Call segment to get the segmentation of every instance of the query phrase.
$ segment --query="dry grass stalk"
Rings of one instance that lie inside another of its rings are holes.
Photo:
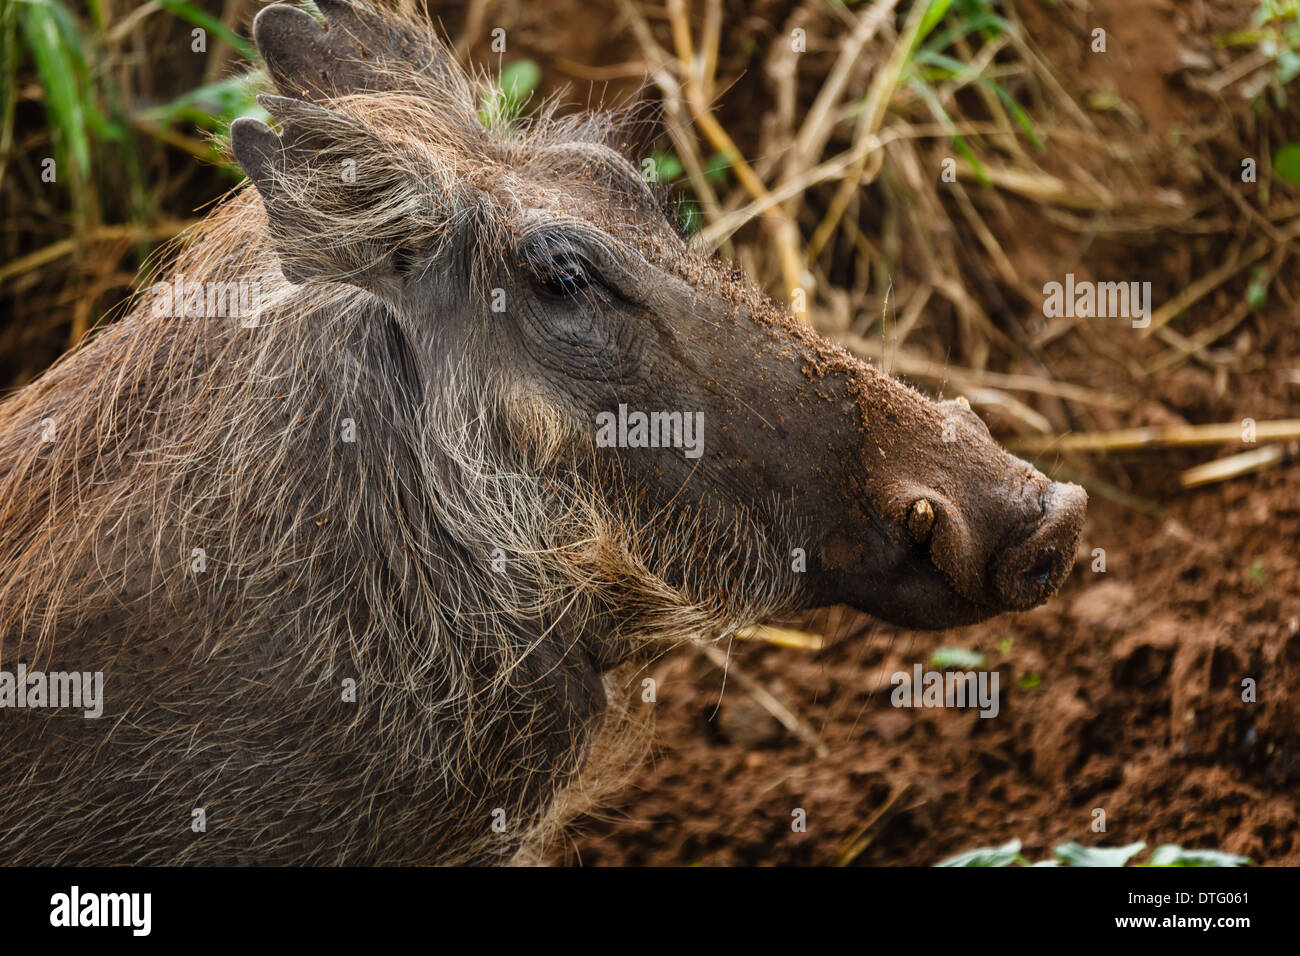
[[[897,802],[910,789],[910,784],[904,783],[895,786],[885,801],[855,833],[837,855],[836,866],[847,866],[867,849],[876,836],[875,828],[890,812]]]
[[[698,646],[702,654],[723,672],[726,677],[732,679],[762,707],[795,736],[810,746],[820,759],[830,755],[829,749],[810,725],[778,699],[759,682],[739,669],[726,653],[713,644],[703,644]]]
[[[1232,455],[1187,469],[1179,476],[1183,488],[1192,488],[1228,480],[1263,470],[1267,468],[1294,460],[1300,455],[1300,442],[1274,444]]]
[[[983,387],[1015,391],[1023,391],[1052,396],[1074,403],[1103,408],[1119,409],[1128,406],[1125,399],[1085,387],[1029,375],[1000,373],[961,367],[931,360],[923,356],[852,334],[838,336],[840,343],[850,350],[880,363],[896,373],[929,381],[950,382],[959,389]]]
[[[1103,454],[1127,451],[1206,446],[1241,441],[1245,430],[1241,422],[1230,422],[1202,425],[1153,426],[1109,431],[1011,439],[1003,443],[1012,451],[1032,453],[1077,451]],[[1255,422],[1254,429],[1255,440],[1261,442],[1300,439],[1300,419]]]
[[[742,640],[756,640],[784,647],[803,650],[818,651],[823,649],[825,641],[822,635],[793,629],[767,625],[744,628],[737,632],[736,637]]]
[[[1187,286],[1182,292],[1153,312],[1148,326],[1141,331],[1144,337],[1150,336],[1203,297],[1269,253],[1276,245],[1272,238],[1264,237],[1251,244],[1245,251],[1220,267],[1212,270],[1200,279]],[[1289,242],[1300,236],[1300,217],[1287,224],[1281,231],[1282,241]]]
[[[84,236],[86,243],[114,242],[124,239],[155,241],[171,238],[193,225],[197,220],[179,221],[165,220],[146,226],[132,224],[106,225],[93,229]],[[75,238],[68,238],[51,244],[12,261],[0,268],[0,283],[38,268],[78,251],[79,245]]]

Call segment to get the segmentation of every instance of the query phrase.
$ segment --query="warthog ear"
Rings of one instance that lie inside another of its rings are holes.
[[[419,73],[427,77],[447,79],[452,75],[443,51],[409,23],[365,5],[344,0],[317,0],[317,5],[327,19],[328,31],[304,10],[278,3],[263,9],[254,20],[253,38],[279,91],[286,95],[322,102],[343,95],[372,91],[387,91],[404,88],[403,74]]]
[[[285,277],[297,284],[314,278],[345,282],[379,292],[398,292],[404,280],[403,268],[440,235],[445,223],[447,194],[431,184],[435,178],[421,175],[422,159],[396,144],[383,141],[365,126],[345,116],[304,101],[264,95],[258,101],[283,124],[280,136],[256,119],[240,118],[231,126],[232,146],[237,160],[261,194],[271,234]]]

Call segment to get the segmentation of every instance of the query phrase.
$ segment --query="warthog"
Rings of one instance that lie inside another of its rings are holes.
[[[941,628],[1039,604],[1056,591],[1071,566],[1087,497],[1003,452],[964,401],[935,402],[829,343],[680,236],[632,162],[615,149],[618,121],[598,114],[493,122],[479,118],[479,92],[427,26],[346,0],[317,0],[327,22],[282,4],[261,11],[253,34],[280,95],[263,98],[280,132],[248,118],[233,125],[232,151],[251,181],[204,221],[172,266],[186,281],[257,286],[255,317],[150,309],[149,297],[0,406],[0,655],[11,693],[0,715],[0,857],[11,863],[480,863],[515,859],[578,781],[598,734],[611,728],[606,675],[675,641],[716,639],[778,614],[840,602],[906,627]],[[103,674],[102,716],[16,701],[14,671]],[[690,417],[701,454],[633,435],[632,411]]]

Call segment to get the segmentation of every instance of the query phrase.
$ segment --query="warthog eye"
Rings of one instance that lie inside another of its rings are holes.
[[[576,253],[563,252],[558,254],[530,262],[531,269],[538,284],[547,292],[555,296],[564,297],[572,296],[588,288],[593,283],[586,264]]]
[[[567,235],[553,233],[536,236],[526,243],[520,251],[522,265],[530,272],[533,279],[544,292],[556,297],[572,297],[589,288],[597,282],[593,267],[587,258]]]

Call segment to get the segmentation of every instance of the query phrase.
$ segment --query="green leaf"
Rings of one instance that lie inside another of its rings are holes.
[[[1017,681],[1017,685],[1023,690],[1032,690],[1038,687],[1042,682],[1042,676],[1036,673],[1028,673],[1021,676]]]
[[[502,69],[499,86],[511,100],[522,105],[538,86],[541,80],[541,69],[534,61],[525,59],[509,64]]]
[[[681,212],[683,227],[687,233],[693,233],[698,232],[703,225],[703,215],[700,210],[698,204],[692,201],[682,203]]]
[[[952,856],[935,865],[939,867],[1006,867],[1023,860],[1020,856],[1021,841],[1014,839],[998,847],[976,849]]]
[[[1290,50],[1282,50],[1275,59],[1278,73],[1278,82],[1284,85],[1288,84],[1300,74],[1300,53]]]
[[[1216,44],[1221,48],[1244,45],[1252,45],[1257,44],[1264,40],[1267,35],[1263,30],[1240,30],[1229,32],[1216,37]]]
[[[942,647],[934,651],[930,662],[935,668],[969,670],[982,669],[986,664],[986,656],[979,652],[960,648]]]
[[[657,181],[661,183],[670,183],[680,176],[684,169],[679,159],[672,153],[661,152],[652,154],[651,158]]]
[[[1086,847],[1073,840],[1055,847],[1055,856],[1062,864],[1081,867],[1121,867],[1145,848],[1145,842],[1141,841],[1117,848],[1099,847]]]
[[[968,74],[974,75],[972,64],[967,63],[952,56],[938,51],[926,51],[916,56],[914,62],[939,67],[941,78],[953,78]]]
[[[927,51],[938,52],[946,49],[955,42],[971,33],[988,29],[995,35],[1009,31],[1011,27],[1007,20],[999,15],[990,13],[979,13],[963,20],[955,25],[935,34],[922,48]]]
[[[1214,850],[1184,850],[1180,845],[1166,844],[1157,848],[1146,865],[1164,867],[1232,867],[1253,865],[1253,861],[1248,857]]]
[[[1273,159],[1273,167],[1278,176],[1295,185],[1300,185],[1300,142],[1291,142],[1279,149]]]
[[[936,119],[951,134],[953,147],[969,164],[978,181],[986,187],[993,185],[982,164],[960,135],[955,134],[955,125],[930,87],[918,78],[914,78],[908,81],[908,86],[916,92],[929,108]]]
[[[1252,272],[1252,277],[1246,288],[1246,300],[1249,310],[1256,313],[1265,305],[1271,277],[1265,267],[1257,266]]]
[[[954,136],[952,140],[953,145],[960,155],[967,160],[978,182],[985,187],[992,187],[992,182],[983,165],[961,136]]]
[[[1023,108],[1000,84],[981,78],[981,83],[992,89],[1011,114],[1016,123],[1020,126],[1033,146],[1037,149],[1043,149],[1043,144],[1031,119]]]
[[[259,85],[253,75],[228,78],[190,90],[168,103],[142,111],[137,117],[167,126],[179,120],[188,121],[201,128],[213,131],[224,130],[235,118],[252,115],[264,121],[269,118],[255,100]]]
[[[0,8],[0,185],[3,181],[12,144],[17,89],[15,79],[18,58],[16,5],[8,4]]]

